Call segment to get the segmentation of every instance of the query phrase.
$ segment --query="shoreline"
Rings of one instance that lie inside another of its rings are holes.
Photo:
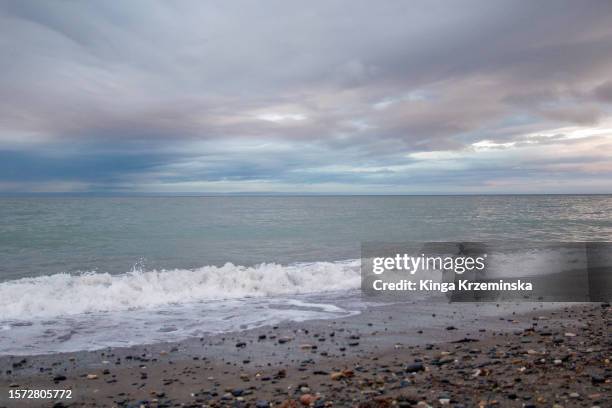
[[[396,303],[367,308],[360,314],[340,319],[294,322],[170,343],[34,356],[1,356],[0,406],[175,406],[304,406],[393,406],[478,406],[484,400],[484,406],[608,406],[611,402],[610,365],[611,349],[609,304],[582,304],[550,309],[541,304],[503,305],[481,304],[454,304],[443,313],[425,316],[428,306]],[[73,398],[56,401],[7,399],[9,389],[73,389]],[[419,316],[431,323],[425,327],[414,319]],[[496,308],[508,313],[489,313]]]

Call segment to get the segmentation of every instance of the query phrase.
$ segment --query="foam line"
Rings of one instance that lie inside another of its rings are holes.
[[[2,320],[42,318],[75,314],[150,308],[171,304],[178,304],[208,300],[310,293],[359,288],[360,283],[359,259],[337,262],[319,262],[285,265],[266,263],[250,267],[235,265],[228,263],[221,267],[206,266],[192,270],[181,269],[167,270],[137,270],[117,276],[106,273],[61,274],[21,279],[0,283],[0,309]]]

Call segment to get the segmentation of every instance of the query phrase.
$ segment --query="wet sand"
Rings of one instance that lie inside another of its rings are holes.
[[[554,309],[536,304],[526,306],[467,304],[452,305],[445,314],[427,312],[427,307],[392,304],[369,308],[359,315],[343,319],[294,322],[236,333],[187,340],[182,342],[38,356],[0,357],[0,406],[91,406],[170,407],[174,406],[291,407],[392,407],[612,407],[612,378],[611,374],[612,340],[609,304],[572,305]],[[12,400],[8,398],[10,389],[71,389],[73,398],[60,400]],[[423,318],[429,323],[420,328]]]

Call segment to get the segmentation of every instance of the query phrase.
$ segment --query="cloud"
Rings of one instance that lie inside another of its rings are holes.
[[[595,96],[600,100],[604,102],[611,103],[612,103],[612,81],[608,81],[598,86],[594,91]]]
[[[317,1],[303,7],[279,0],[262,5],[254,2],[146,1],[48,4],[26,0],[0,3],[0,158],[0,190],[27,189],[76,185],[85,190],[150,190],[177,191],[184,189],[295,191],[400,191],[496,191],[506,185],[514,191],[527,191],[533,180],[548,174],[557,151],[574,143],[566,137],[550,138],[554,130],[572,125],[600,139],[611,117],[612,5],[606,1],[591,1],[587,6],[569,1],[524,2],[471,0],[461,4],[433,1],[371,3],[367,1]],[[600,192],[612,188],[606,164],[590,165],[591,155],[567,156],[555,166],[555,174],[566,174],[568,192],[587,186]],[[528,148],[534,159],[525,173],[520,153]],[[486,160],[490,152],[477,146],[496,146],[496,165]],[[602,154],[611,154],[609,144],[599,143]]]

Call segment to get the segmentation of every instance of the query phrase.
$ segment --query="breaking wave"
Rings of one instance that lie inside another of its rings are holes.
[[[25,278],[0,283],[0,313],[4,319],[21,319],[44,318],[77,314],[150,308],[166,305],[204,301],[250,297],[260,297],[333,291],[358,288],[360,284],[360,260],[348,260],[337,262],[320,262],[285,265],[266,263],[250,267],[236,265],[228,263],[223,266],[206,266],[191,270],[185,269],[163,270],[135,270],[124,274],[114,275],[107,273],[57,274],[32,278]]]

